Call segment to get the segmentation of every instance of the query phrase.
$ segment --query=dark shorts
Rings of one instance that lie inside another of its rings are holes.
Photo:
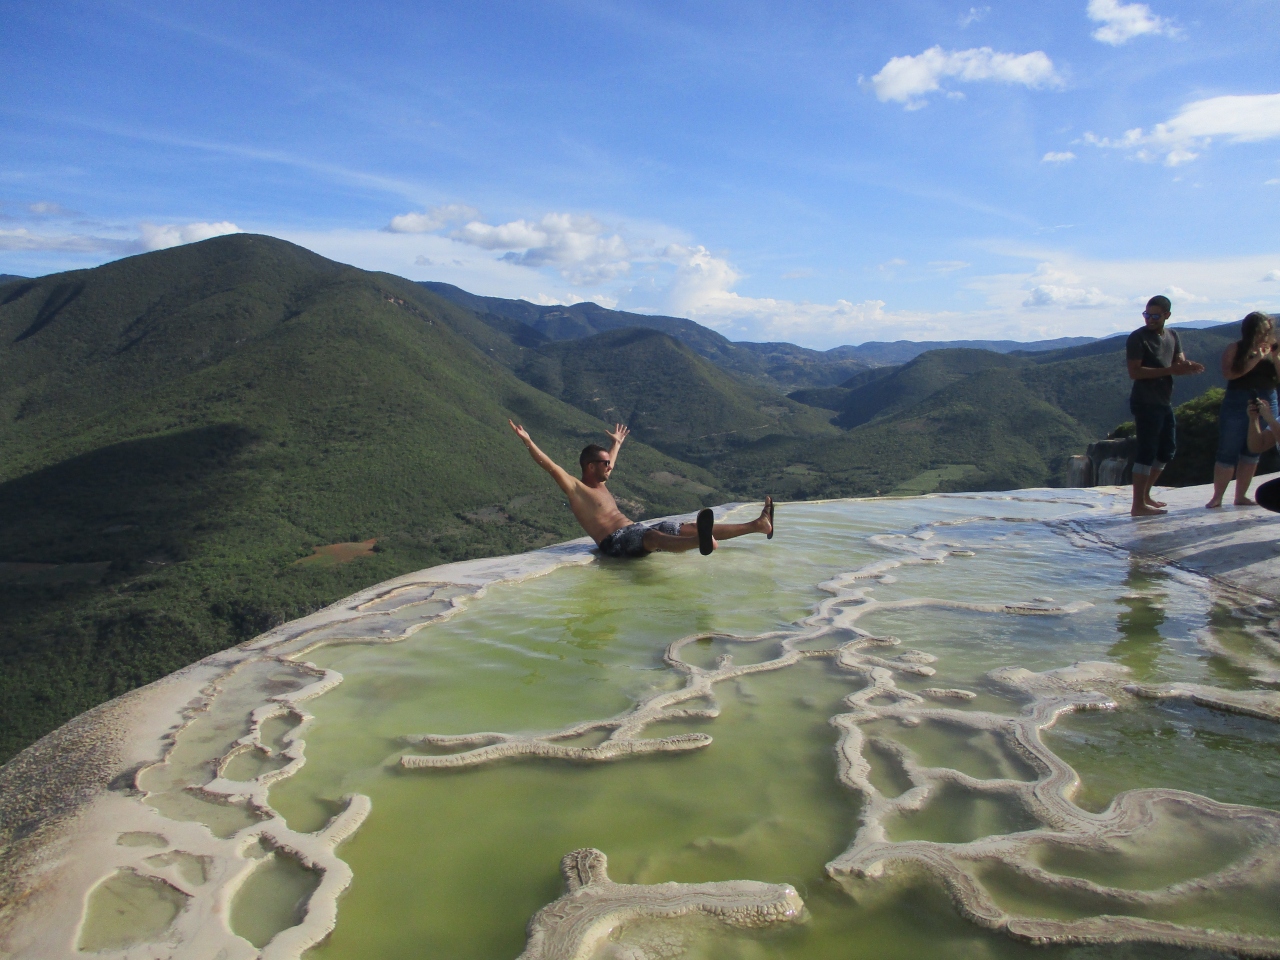
[[[1249,423],[1247,407],[1255,392],[1243,389],[1228,390],[1224,394],[1219,416],[1219,443],[1214,463],[1227,467],[1235,467],[1237,463],[1256,464],[1262,455],[1252,453],[1248,450],[1247,441]],[[1269,403],[1274,415],[1278,415],[1276,391],[1256,391],[1259,398]]]
[[[650,525],[636,523],[619,529],[605,537],[599,544],[599,551],[606,556],[617,558],[634,558],[646,556],[651,552],[643,547],[643,535],[650,529],[674,536],[680,534],[680,523],[672,521],[663,521]]]
[[[1133,473],[1139,475],[1146,475],[1163,468],[1176,454],[1176,424],[1172,405],[1154,404],[1131,401],[1130,407],[1134,417],[1136,437],[1136,447]]]

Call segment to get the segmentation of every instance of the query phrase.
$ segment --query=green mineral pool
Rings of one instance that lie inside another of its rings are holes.
[[[1200,950],[1280,947],[1280,726],[1229,708],[1225,696],[1265,693],[1249,666],[1271,655],[1268,611],[1225,597],[1212,584],[1082,541],[1070,523],[1102,504],[1101,495],[961,496],[780,505],[777,537],[731,540],[709,558],[690,555],[566,564],[529,579],[500,579],[483,588],[445,571],[436,592],[366,605],[395,629],[335,630],[297,654],[256,669],[285,692],[303,684],[288,670],[336,671],[342,682],[260,724],[260,744],[223,755],[201,777],[262,783],[265,806],[215,804],[209,827],[221,838],[265,837],[238,855],[259,860],[231,900],[230,928],[260,949],[304,919],[319,877],[281,836],[321,832],[357,795],[369,798],[369,815],[335,850],[352,873],[330,934],[303,954],[312,960],[491,960],[521,955],[531,917],[566,893],[560,858],[583,847],[604,852],[610,881],[634,886],[748,880],[791,885],[805,904],[802,916],[745,928],[702,916],[620,915],[584,955],[603,958],[954,958],[1083,956],[1073,944],[1100,923],[1104,934],[1088,957],[1170,956],[1170,941]],[[174,769],[142,777],[151,804],[173,819],[202,820],[210,797],[192,795]],[[99,912],[126,898],[145,899],[153,927],[183,902],[131,875],[116,880]],[[230,720],[200,736],[222,751],[245,731]],[[1223,703],[1164,695],[1180,683],[1223,692]],[[660,740],[680,748],[610,754],[614,743]],[[115,944],[115,927],[105,921],[83,949]],[[632,714],[638,726],[591,725]],[[274,812],[288,830],[260,833]]]

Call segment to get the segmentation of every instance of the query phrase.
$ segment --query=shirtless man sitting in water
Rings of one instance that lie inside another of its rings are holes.
[[[588,445],[580,455],[581,479],[573,477],[537,447],[524,427],[509,420],[509,425],[526,446],[535,462],[549,473],[566,495],[575,518],[596,543],[603,554],[612,557],[641,557],[655,551],[685,552],[698,547],[704,556],[716,549],[718,541],[760,532],[772,540],[774,508],[772,497],[766,497],[761,516],[748,523],[715,523],[712,510],[708,507],[699,512],[696,523],[660,522],[650,526],[632,522],[620,511],[614,498],[605,485],[615,466],[621,446],[630,431],[625,425],[619,424],[606,434],[614,441],[609,451],[595,444]]]

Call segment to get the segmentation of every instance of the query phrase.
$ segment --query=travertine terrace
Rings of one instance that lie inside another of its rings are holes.
[[[1252,644],[1244,650],[1201,635],[1200,647],[1252,680],[1232,688],[1198,680],[1150,681],[1107,659],[1032,670],[1013,662],[960,682],[939,673],[939,658],[876,628],[894,618],[967,617],[991,625],[1070,620],[1090,611],[1090,603],[1031,596],[988,597],[976,582],[966,600],[964,570],[978,551],[1004,548],[967,541],[964,530],[978,521],[1016,525],[1037,521],[1024,514],[1002,518],[1000,497],[971,497],[945,517],[864,538],[875,557],[815,584],[823,596],[807,615],[777,629],[750,633],[698,630],[669,640],[661,663],[678,681],[641,696],[621,712],[544,731],[483,729],[469,734],[403,729],[396,765],[409,780],[500,763],[645,763],[645,758],[715,749],[723,688],[751,677],[821,664],[850,689],[831,720],[838,782],[862,801],[849,846],[826,864],[827,879],[855,904],[890,896],[899,883],[924,875],[941,884],[960,915],[977,925],[1029,943],[1143,943],[1205,948],[1252,956],[1280,956],[1280,940],[1274,933],[1192,922],[1223,899],[1267,903],[1280,881],[1280,814],[1261,807],[1219,802],[1182,789],[1148,788],[1123,791],[1102,811],[1077,805],[1080,776],[1046,744],[1044,734],[1072,713],[1124,711],[1143,703],[1184,703],[1269,724],[1280,718],[1275,684],[1280,663],[1267,599],[1220,581],[1209,586],[1251,613]],[[317,651],[343,644],[394,645],[478,602],[489,587],[595,561],[582,541],[526,555],[438,568],[379,585],[91,712],[32,747],[0,771],[4,845],[0,871],[0,947],[14,957],[151,956],[299,957],[341,923],[339,897],[354,879],[339,847],[370,815],[370,797],[349,791],[322,828],[300,833],[272,808],[269,792],[307,764],[308,705],[344,681],[340,672],[311,662]],[[705,883],[613,883],[599,850],[582,849],[564,858],[565,894],[532,917],[524,957],[580,957],[634,921],[709,916],[741,929],[797,919],[802,906],[794,888],[761,876]],[[307,892],[303,912],[255,945],[235,919],[247,883],[273,868],[287,868]],[[1084,558],[1115,546],[1108,532],[1116,505],[1105,492],[1080,493],[1075,514],[1048,524]],[[942,594],[876,598],[907,571],[950,571]],[[972,835],[925,840],[915,826],[958,809],[972,816]],[[122,896],[150,919],[132,932],[113,925],[104,902]],[[1158,855],[1170,842],[1214,853],[1199,867]],[[700,723],[701,731],[648,735],[654,725]],[[689,654],[710,644],[723,652],[708,664]],[[952,745],[940,762],[928,744]]]

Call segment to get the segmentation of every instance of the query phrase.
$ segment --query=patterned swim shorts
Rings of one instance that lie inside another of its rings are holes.
[[[680,524],[673,521],[662,521],[649,526],[637,523],[618,529],[604,538],[599,544],[599,551],[606,556],[617,558],[636,558],[646,556],[651,552],[643,547],[643,537],[647,530],[651,529],[670,535],[680,535]]]

